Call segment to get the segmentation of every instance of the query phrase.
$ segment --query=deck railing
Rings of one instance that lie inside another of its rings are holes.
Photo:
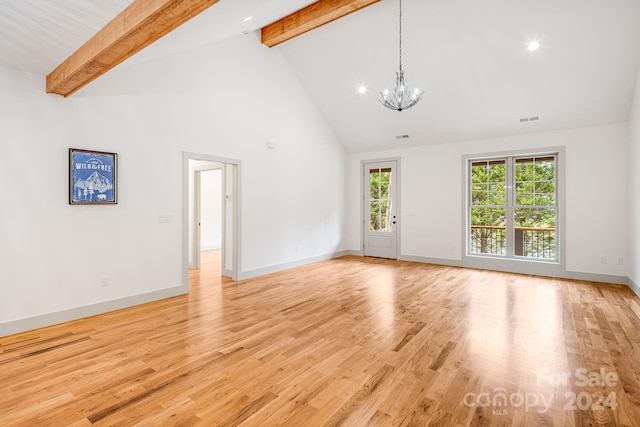
[[[515,241],[514,252],[516,256],[540,259],[556,259],[556,228],[524,227],[515,227]],[[502,255],[506,255],[506,230],[504,226],[471,226],[471,253],[489,254]]]

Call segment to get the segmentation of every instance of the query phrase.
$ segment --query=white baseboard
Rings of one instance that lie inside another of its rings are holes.
[[[461,260],[454,260],[434,258],[423,257],[404,255],[399,255],[398,260],[432,264],[452,266],[459,267],[463,266]]]
[[[28,318],[0,323],[0,337],[6,336],[39,328],[79,319],[121,309],[189,293],[187,284],[174,287],[81,307],[35,316]],[[352,250],[344,250],[333,253],[290,262],[241,273],[238,280],[243,280],[300,266],[348,255],[363,256],[362,251]],[[556,272],[549,277],[554,277],[608,283],[623,284],[628,286],[634,293],[640,297],[640,286],[628,277],[567,271],[563,272]],[[400,255],[399,260],[460,267],[467,267],[461,261],[445,259]],[[509,271],[516,273],[532,274],[527,272]]]
[[[627,277],[623,276],[578,272],[555,269],[540,269],[522,268],[523,266],[517,265],[511,266],[506,265],[489,268],[485,268],[488,270],[501,271],[522,274],[538,275],[540,276],[578,280],[617,284],[621,284],[629,286],[634,292],[640,296],[640,288]],[[413,262],[469,268],[480,268],[476,265],[467,265],[461,260],[445,259],[406,255],[400,254],[397,259],[401,261],[409,261]],[[330,258],[346,255],[359,256],[364,256],[362,250],[343,250]],[[328,257],[323,259],[329,259]]]
[[[216,250],[221,249],[221,245],[219,242],[218,244],[206,245],[201,246],[201,251]]]
[[[521,269],[519,265],[514,265],[513,267],[505,266],[486,268],[488,270],[509,272],[512,273],[536,275],[549,277],[607,283],[627,285],[640,297],[640,287],[629,278],[625,276],[610,275],[561,270],[546,270],[542,269],[538,270],[528,269],[527,268]],[[400,255],[397,260],[409,261],[432,264],[469,268],[480,268],[476,265],[465,265],[463,261],[456,260],[422,257],[416,256]],[[348,251],[350,255],[359,255],[354,251]]]
[[[639,297],[640,297],[640,286],[634,282],[630,277],[627,284],[635,294]]]
[[[272,266],[240,273],[238,280],[243,280],[252,278],[297,267],[313,263],[341,257],[349,254],[348,251],[344,250],[329,254],[308,258]]]
[[[607,283],[628,285],[629,279],[624,276],[609,275],[571,271],[556,269],[532,268],[529,266],[523,266],[516,264],[512,266],[502,265],[497,267],[485,268],[488,270],[500,271],[512,273],[535,275],[549,277],[588,281]],[[402,256],[403,260],[461,267],[468,268],[481,268],[477,264],[471,265],[465,265],[464,261],[456,260],[428,258],[409,256]]]
[[[188,293],[188,285],[182,285],[164,289],[118,299],[60,311],[2,323],[0,323],[0,337],[11,335],[35,329],[92,316],[146,303],[168,298]]]
[[[606,283],[628,285],[640,298],[640,287],[629,278],[624,276],[609,275],[571,271],[555,270],[526,271],[518,270],[517,265],[511,268],[493,268],[490,270],[522,274],[538,275],[539,276],[559,278]],[[242,279],[246,279],[303,265],[348,255],[355,256],[364,256],[362,250],[343,250],[330,255],[312,258],[251,271],[242,274]],[[457,260],[435,258],[405,255],[400,255],[397,260],[467,268],[479,268],[475,266],[464,265],[463,261]]]

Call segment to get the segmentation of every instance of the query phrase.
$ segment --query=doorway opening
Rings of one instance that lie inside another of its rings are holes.
[[[190,160],[190,194],[189,233],[189,268],[197,270],[201,268],[201,257],[203,251],[222,250],[222,241],[221,237],[222,231],[223,189],[222,177],[223,163],[197,160]]]
[[[238,281],[240,274],[240,210],[239,206],[240,196],[240,160],[193,153],[183,153],[183,279],[186,284],[189,280],[189,269],[200,269],[202,264],[202,251],[214,250],[219,252],[214,259],[218,259],[220,275]],[[209,253],[207,259],[212,259]]]

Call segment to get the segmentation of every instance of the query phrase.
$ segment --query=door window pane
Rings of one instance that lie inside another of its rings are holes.
[[[370,231],[378,231],[387,232],[391,231],[391,221],[389,217],[391,213],[390,198],[391,200],[391,168],[384,168],[380,169],[370,169],[369,173],[370,189]]]

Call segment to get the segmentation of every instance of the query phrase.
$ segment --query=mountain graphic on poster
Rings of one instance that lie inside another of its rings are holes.
[[[75,182],[74,188],[89,189],[91,188],[101,193],[104,193],[109,190],[113,188],[111,181],[97,172],[98,171],[94,171],[86,180],[79,180]]]

